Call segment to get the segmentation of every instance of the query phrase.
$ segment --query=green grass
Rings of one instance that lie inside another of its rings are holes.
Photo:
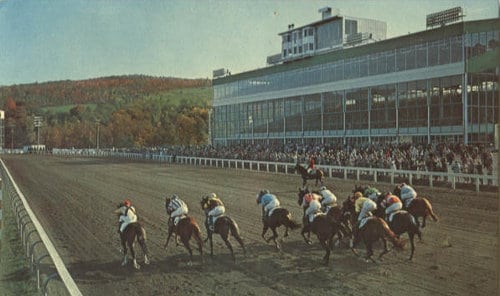
[[[70,104],[68,105],[63,105],[59,106],[47,107],[40,108],[41,111],[45,112],[50,110],[51,111],[54,113],[69,113],[70,110],[76,106],[78,105],[76,104]],[[97,104],[81,104],[86,108],[90,108],[93,110],[95,110],[97,106]]]
[[[39,295],[39,292],[37,291],[35,279],[31,273],[17,229],[16,222],[9,203],[5,199],[2,204],[3,208],[2,237],[0,248],[0,295],[6,296],[15,295]]]

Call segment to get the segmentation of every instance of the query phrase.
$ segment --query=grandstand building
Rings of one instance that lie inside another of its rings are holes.
[[[342,16],[325,7],[319,11],[322,15],[321,20],[299,27],[289,25],[288,30],[278,34],[282,39],[281,53],[267,58],[268,67],[231,75],[222,69],[214,71],[213,88],[213,124],[210,132],[212,143],[226,145],[237,143],[341,143],[345,144],[402,142],[433,143],[449,141],[467,144],[495,142],[495,129],[498,125],[498,72],[499,18],[463,22],[459,7],[452,11],[452,18],[434,14],[428,16],[427,30],[393,38],[387,39],[385,22]]]

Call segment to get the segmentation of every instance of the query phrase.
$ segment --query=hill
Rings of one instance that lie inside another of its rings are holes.
[[[200,79],[163,78],[135,75],[98,78],[78,81],[62,81],[16,85],[0,87],[0,101],[6,113],[5,147],[21,147],[28,144],[43,143],[49,147],[74,148],[95,147],[97,142],[96,123],[100,128],[100,147],[146,147],[173,144],[198,144],[206,142],[208,113],[212,100],[211,80]],[[34,127],[34,116],[41,116],[43,124],[40,128]]]

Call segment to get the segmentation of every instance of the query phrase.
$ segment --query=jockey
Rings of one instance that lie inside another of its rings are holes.
[[[391,213],[393,213],[397,211],[402,209],[402,203],[400,199],[395,195],[394,195],[390,192],[389,192],[384,195],[384,199],[381,204],[381,206],[385,208],[386,220],[389,221]]]
[[[125,199],[124,201],[118,209],[113,212],[116,214],[120,214],[119,221],[119,234],[123,233],[126,228],[129,224],[137,222],[137,217],[135,208],[131,205],[131,201],[129,199]]]
[[[413,199],[417,197],[417,194],[415,190],[410,186],[404,183],[401,184],[397,187],[400,188],[400,196],[401,200],[404,204],[404,205],[407,209]]]
[[[173,194],[170,200],[167,196],[165,205],[167,213],[167,214],[171,215],[170,216],[171,221],[173,221],[173,225],[176,226],[182,216],[188,214],[188,208],[185,202],[180,199],[176,194]]]
[[[257,204],[260,204],[262,207],[262,216],[263,222],[265,219],[269,214],[271,210],[280,206],[280,203],[278,199],[275,195],[270,193],[269,190],[261,190],[257,196]]]
[[[336,205],[337,201],[337,199],[335,195],[328,189],[324,186],[320,187],[319,191],[322,197],[321,202],[322,210],[325,212],[327,212],[328,208],[333,206]]]
[[[354,192],[355,209],[356,213],[359,213],[357,220],[359,223],[363,218],[372,216],[371,212],[378,208],[375,202],[368,198],[363,196],[364,195],[360,192],[356,192],[355,194]]]
[[[381,193],[377,188],[373,187],[368,187],[364,192],[364,196],[368,197],[369,198],[374,201],[377,201],[378,195],[382,194]]]
[[[321,204],[318,199],[316,194],[311,193],[307,193],[306,195],[305,193],[303,200],[303,204],[302,204],[305,209],[304,214],[305,217],[308,217],[307,222],[312,223],[316,214],[321,212]]]
[[[217,196],[215,193],[210,193],[207,197],[208,199],[209,207],[213,205],[213,207],[206,210],[209,210],[207,214],[208,222],[209,227],[210,231],[214,231],[214,222],[216,217],[222,216],[225,212],[225,207],[223,203]]]
[[[311,156],[309,162],[309,164],[307,168],[307,172],[310,174],[313,173],[313,172],[315,168],[315,161],[314,156]]]

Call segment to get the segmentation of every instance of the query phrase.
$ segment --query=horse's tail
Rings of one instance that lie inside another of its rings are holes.
[[[232,235],[236,238],[240,238],[240,233],[239,228],[236,222],[232,218],[228,217],[227,218],[227,219],[230,229]]]
[[[398,238],[388,225],[382,218],[378,218],[384,231],[384,235],[396,248],[403,249],[405,245],[406,242],[405,241]]]
[[[425,206],[428,212],[432,219],[436,222],[440,219],[438,217],[433,211],[432,206],[430,202],[427,198],[423,197],[422,198],[423,202],[424,200]]]
[[[290,212],[288,212],[286,216],[285,222],[285,226],[293,230],[301,227],[301,224],[293,220]]]
[[[200,229],[198,225],[197,224],[193,224],[193,230],[192,234],[198,245],[200,253],[202,254],[202,249],[203,241]]]

